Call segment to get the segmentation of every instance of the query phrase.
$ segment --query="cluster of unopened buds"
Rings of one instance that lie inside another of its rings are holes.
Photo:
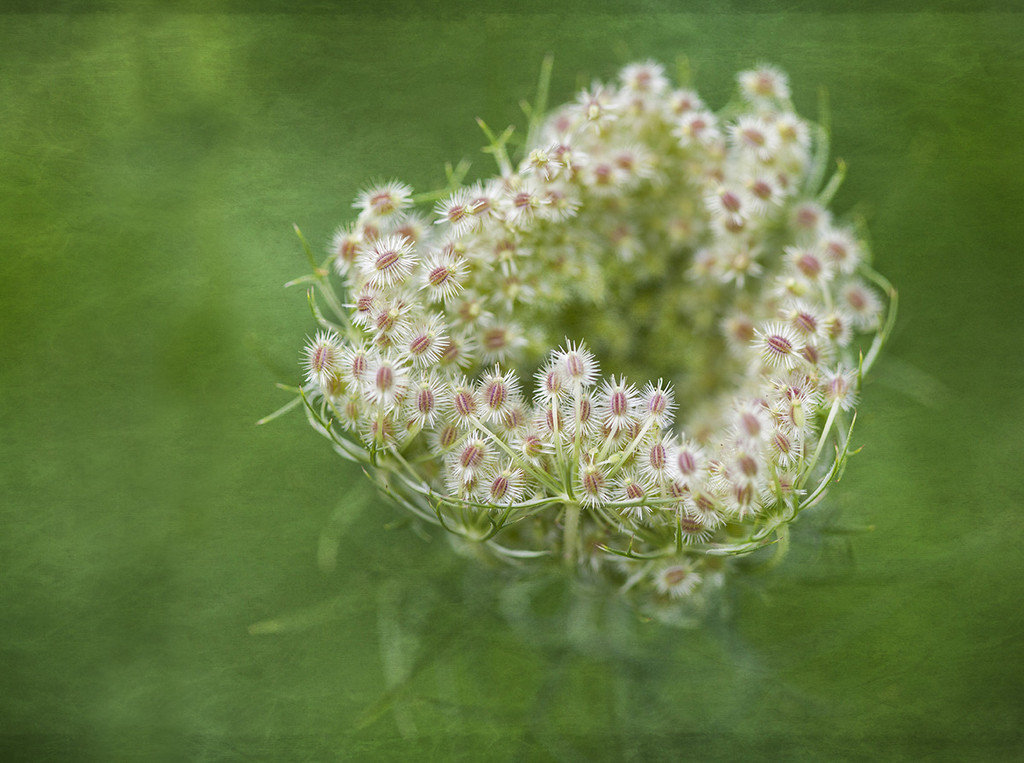
[[[481,122],[499,171],[494,178],[463,186],[464,165],[451,169],[446,190],[418,197],[402,182],[379,183],[358,194],[356,220],[335,234],[326,262],[313,262],[311,305],[322,328],[304,349],[305,383],[295,391],[312,424],[342,456],[359,463],[386,494],[424,521],[442,526],[481,552],[525,565],[548,560],[607,583],[648,609],[699,601],[705,590],[718,585],[731,560],[785,540],[789,523],[820,498],[845,465],[862,376],[874,362],[893,321],[895,292],[868,264],[865,244],[854,228],[836,221],[826,207],[841,179],[843,166],[825,183],[826,131],[795,114],[784,74],[768,65],[738,74],[738,97],[716,113],[692,90],[673,87],[658,63],[627,65],[614,83],[596,83],[569,103],[545,114],[548,61],[523,142],[510,129],[497,136]]]

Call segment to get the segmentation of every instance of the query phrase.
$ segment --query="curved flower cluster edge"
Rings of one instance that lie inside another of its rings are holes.
[[[357,221],[339,230],[321,263],[299,233],[314,273],[292,283],[310,283],[310,306],[321,329],[304,349],[305,382],[288,408],[302,403],[310,423],[398,504],[488,553],[512,561],[553,558],[655,605],[696,598],[723,574],[724,558],[745,555],[786,539],[789,523],[821,498],[846,465],[862,376],[872,367],[895,321],[896,291],[870,267],[863,237],[834,221],[826,206],[843,178],[843,164],[822,190],[828,154],[827,132],[794,113],[785,74],[767,65],[738,74],[739,97],[717,113],[708,109],[695,91],[672,86],[660,65],[648,61],[624,67],[617,83],[595,83],[572,102],[545,114],[548,59],[518,163],[509,154],[513,130],[496,135],[481,121],[500,175],[464,187],[466,165],[448,169],[449,188],[419,197],[397,180],[369,187],[356,198]],[[601,374],[597,355],[625,368],[635,356],[667,370],[658,380]],[[629,321],[646,304],[646,338],[637,341]],[[432,220],[414,207],[436,200]],[[586,328],[587,336],[567,337],[566,325]]]

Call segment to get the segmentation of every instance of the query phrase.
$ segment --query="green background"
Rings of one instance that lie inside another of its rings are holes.
[[[469,760],[848,759],[1012,760],[1024,757],[1024,632],[1021,288],[1024,284],[1024,16],[966,5],[911,3],[912,12],[815,13],[790,2],[785,12],[675,13],[670,4],[535,4],[513,13],[486,13],[475,5],[379,6],[374,14],[242,13],[244,2],[215,13],[39,12],[31,2],[0,23],[0,758],[38,760]],[[694,633],[638,623],[613,638],[577,612],[566,618],[555,598],[533,623],[518,617],[503,577],[455,556],[444,538],[422,541],[295,414],[258,429],[253,423],[288,399],[273,383],[298,381],[298,350],[314,326],[301,290],[281,287],[306,269],[292,223],[319,249],[351,214],[350,200],[368,179],[397,176],[424,191],[442,182],[444,161],[470,157],[476,174],[491,172],[474,119],[523,124],[516,102],[532,95],[542,57],[555,53],[554,102],[633,59],[687,56],[698,89],[715,107],[726,102],[735,72],[764,60],[788,70],[800,112],[815,117],[820,86],[828,91],[835,152],[850,168],[833,208],[867,217],[877,265],[900,289],[901,315],[893,340],[865,391],[855,439],[864,446],[832,498],[845,524],[875,527],[855,537],[812,531],[768,581],[735,586],[729,615]]]

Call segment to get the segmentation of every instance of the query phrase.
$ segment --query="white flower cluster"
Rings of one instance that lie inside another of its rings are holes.
[[[552,557],[656,603],[697,596],[729,556],[753,551],[776,541],[796,515],[819,498],[844,461],[861,375],[874,360],[891,323],[893,290],[867,266],[864,246],[853,230],[834,221],[826,206],[839,178],[821,190],[827,151],[823,131],[795,114],[784,74],[767,65],[738,75],[740,97],[716,114],[691,90],[673,88],[660,65],[647,62],[624,67],[617,83],[598,83],[546,116],[536,109],[517,165],[507,151],[511,131],[490,138],[500,175],[438,194],[433,220],[416,211],[411,188],[399,182],[380,183],[357,196],[358,218],[334,236],[329,261],[312,279],[333,317],[315,310],[324,329],[305,348],[303,397],[311,422],[347,457],[362,462],[384,490],[416,514],[508,558]],[[862,332],[875,334],[865,357],[854,340]]]

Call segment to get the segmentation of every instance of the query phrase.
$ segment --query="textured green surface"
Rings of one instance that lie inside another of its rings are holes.
[[[1024,15],[989,13],[679,15],[646,2],[643,13],[368,15],[8,14],[0,24],[0,757],[36,760],[307,760],[878,759],[1009,760],[1024,756],[1024,530],[1024,418],[1020,291],[1024,281],[1024,150]],[[519,119],[517,100],[531,96],[541,58],[555,52],[554,98],[634,58],[687,56],[701,95],[721,105],[737,70],[766,59],[789,71],[802,113],[815,116],[819,85],[828,89],[835,150],[851,169],[833,207],[867,216],[879,268],[900,288],[901,324],[866,393],[855,438],[865,446],[834,495],[844,522],[876,528],[851,539],[812,532],[770,580],[734,590],[731,618],[695,633],[637,625],[620,634],[621,617],[562,616],[555,595],[535,623],[507,617],[521,591],[454,555],[442,537],[426,543],[406,528],[386,529],[400,514],[381,502],[295,415],[258,429],[252,423],[287,400],[272,384],[298,379],[297,353],[312,324],[301,292],[279,288],[306,267],[290,224],[318,245],[351,214],[350,199],[367,178],[398,176],[423,191],[441,181],[443,161],[469,156],[477,173],[490,172],[473,117],[499,126]],[[338,539],[334,569],[317,569],[320,533]]]

